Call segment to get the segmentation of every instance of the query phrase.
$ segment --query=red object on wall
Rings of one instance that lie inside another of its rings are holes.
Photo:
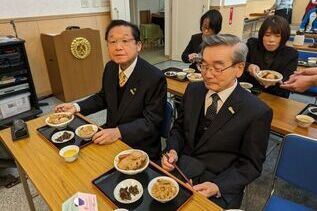
[[[229,21],[229,25],[233,24],[232,23],[233,15],[233,7],[230,8]]]

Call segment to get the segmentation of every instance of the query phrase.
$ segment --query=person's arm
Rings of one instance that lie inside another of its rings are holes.
[[[301,71],[297,71],[292,75],[290,76],[289,80],[285,81],[281,86],[281,88],[287,89],[291,91],[302,92],[306,91],[308,89],[313,86],[317,86],[317,68],[308,68]]]
[[[138,118],[130,122],[125,123],[118,125],[121,134],[121,138],[128,144],[134,144],[152,136],[159,133],[160,127],[164,117],[164,110],[166,102],[167,89],[166,78],[162,75],[157,81],[152,84],[153,88],[149,90],[146,94],[144,101],[145,101],[145,105],[142,118]]]
[[[193,53],[197,53],[195,52],[194,51],[195,47],[194,46],[193,40],[193,36],[192,36],[187,46],[183,52],[181,57],[183,62],[187,63],[191,63],[191,61],[189,59],[189,55]]]
[[[266,151],[270,132],[270,128],[273,114],[271,109],[266,109],[259,117],[249,124],[249,126],[244,135],[239,154],[240,154],[240,158],[232,163],[231,167],[230,167],[218,175],[213,179],[211,181],[216,184],[219,189],[221,194],[229,193],[235,190],[243,189],[244,187],[255,179],[261,174],[263,162],[265,161],[266,155]]]

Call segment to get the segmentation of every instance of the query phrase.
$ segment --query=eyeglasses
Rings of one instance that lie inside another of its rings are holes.
[[[111,40],[107,41],[108,45],[112,47],[117,45],[118,44],[122,45],[123,46],[128,46],[130,42],[136,40],[133,38],[129,39],[115,40]]]
[[[240,63],[241,62],[236,62],[227,67],[223,68],[218,68],[210,66],[206,64],[200,63],[197,64],[197,66],[200,72],[201,71],[204,75],[207,72],[214,72],[214,74],[218,75],[222,73],[224,71],[234,66],[235,65]]]

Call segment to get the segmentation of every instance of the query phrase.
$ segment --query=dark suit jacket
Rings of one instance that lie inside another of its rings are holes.
[[[273,62],[270,66],[267,66],[264,61],[264,55],[266,51],[256,38],[250,38],[247,43],[249,51],[247,57],[247,62],[251,64],[255,64],[259,66],[261,70],[273,70],[279,72],[283,75],[283,81],[288,80],[290,75],[297,69],[298,59],[298,53],[296,49],[287,46],[283,46],[276,50]],[[289,97],[290,91],[285,89],[280,88],[278,84],[274,86],[269,87],[266,89],[253,77],[246,71],[238,81],[245,81],[251,83],[256,87],[260,89],[265,92],[282,97],[287,98]],[[246,69],[248,66],[246,64]]]
[[[161,149],[159,129],[163,119],[166,100],[167,87],[165,78],[161,71],[141,58],[139,57],[134,70],[126,83],[126,88],[121,101],[120,105],[118,105],[117,95],[118,89],[118,74],[119,70],[118,64],[111,61],[106,64],[103,79],[102,88],[100,92],[78,103],[81,109],[82,114],[87,115],[103,109],[107,109],[107,121],[104,127],[109,128],[118,127],[121,133],[123,141],[133,148],[141,149],[147,152],[151,158],[158,158]]]
[[[182,104],[181,104],[178,117],[174,124],[167,142],[167,150],[175,149],[182,160],[182,155],[186,155],[195,158],[201,165],[196,162],[186,162],[185,166],[180,164],[180,168],[191,169],[190,174],[201,171],[201,166],[205,167],[199,182],[211,181],[217,184],[223,197],[229,202],[237,195],[242,193],[244,187],[260,175],[265,158],[272,118],[272,110],[265,104],[255,96],[246,91],[238,85],[222,106],[217,115],[199,141],[196,138],[196,133],[198,122],[207,91],[202,81],[195,83],[190,83],[184,95]],[[233,114],[230,110],[234,111]]]
[[[201,49],[202,39],[202,33],[198,33],[200,34],[196,34],[192,35],[191,39],[186,48],[182,54],[182,58],[183,62],[187,63],[191,63],[190,62],[188,58],[188,55],[192,53],[200,53]],[[194,69],[197,70],[197,68],[196,63],[192,63],[189,67]]]

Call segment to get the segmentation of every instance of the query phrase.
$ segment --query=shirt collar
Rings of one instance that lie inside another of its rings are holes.
[[[224,103],[234,90],[236,88],[237,84],[237,80],[235,80],[234,84],[230,87],[217,93],[220,98],[220,100]],[[207,94],[205,95],[209,97],[211,96],[211,95],[215,93],[216,92],[212,90],[208,90]]]
[[[133,71],[136,65],[138,57],[135,58],[135,59],[129,67],[124,70],[124,73],[127,78],[129,78]],[[123,71],[120,66],[119,64],[119,74]]]

